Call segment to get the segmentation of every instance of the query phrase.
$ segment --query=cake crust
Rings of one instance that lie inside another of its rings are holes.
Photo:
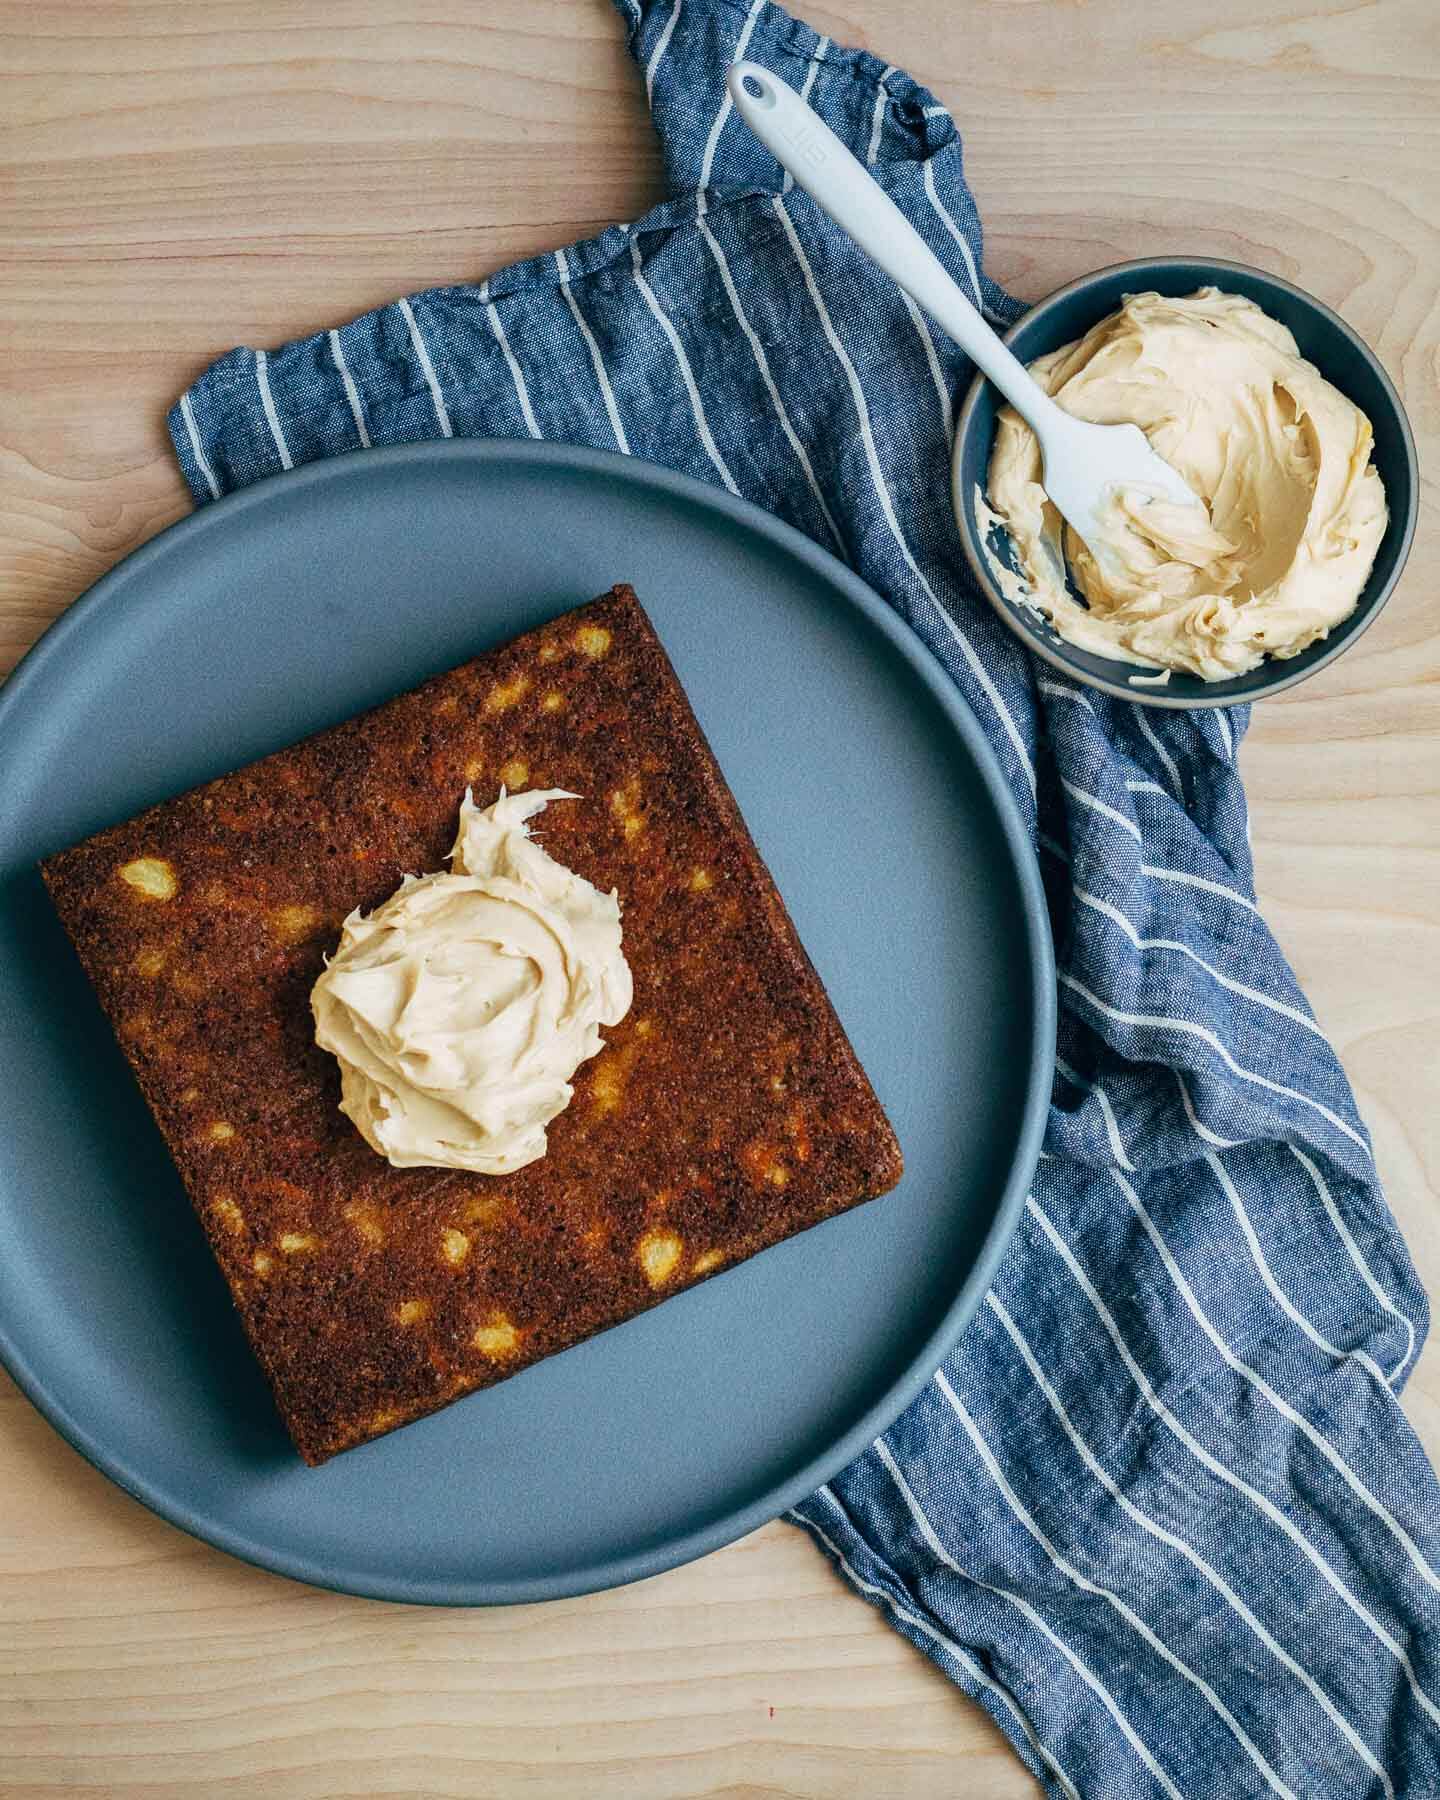
[[[903,1168],[896,1139],[802,946],[658,639],[631,588],[623,587],[373,710],[106,830],[42,864],[46,884],[168,1144],[299,1453],[312,1465],[503,1379],[895,1184]],[[505,1177],[388,1166],[338,1110],[338,1068],[314,1043],[309,993],[349,911],[381,903],[406,875],[442,868],[465,787],[487,804],[501,786],[570,788],[583,799],[551,808],[537,825],[550,852],[603,890],[619,889],[636,999],[599,1056],[581,1067],[544,1159]]]

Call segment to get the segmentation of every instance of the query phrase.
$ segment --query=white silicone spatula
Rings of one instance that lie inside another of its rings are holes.
[[[1051,401],[1011,353],[882,188],[820,118],[793,89],[757,64],[741,61],[731,68],[728,87],[738,115],[803,189],[959,345],[1031,426],[1042,448],[1044,490],[1099,561],[1104,553],[1098,515],[1102,502],[1121,487],[1182,504],[1201,505],[1179,474],[1152,449],[1138,425],[1101,426],[1076,419]]]

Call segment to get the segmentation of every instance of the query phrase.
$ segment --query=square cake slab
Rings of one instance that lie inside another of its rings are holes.
[[[43,876],[176,1162],[299,1453],[312,1465],[505,1378],[896,1184],[903,1165],[894,1135],[803,948],[661,645],[632,590],[625,586],[367,713],[105,831],[44,863]],[[339,1111],[338,1066],[315,1046],[309,994],[348,912],[381,904],[407,875],[444,868],[466,786],[484,806],[506,788],[567,788],[583,798],[550,807],[535,824],[551,855],[620,899],[635,1004],[576,1078],[573,1103],[551,1124],[546,1157],[506,1177],[388,1166]]]

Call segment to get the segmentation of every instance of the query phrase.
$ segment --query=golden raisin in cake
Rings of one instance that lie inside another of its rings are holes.
[[[498,1381],[895,1184],[903,1166],[895,1137],[801,944],[657,637],[631,589],[613,592],[357,718],[166,803],[46,861],[43,876],[175,1159],[300,1455],[318,1462]],[[382,903],[406,875],[442,868],[465,787],[486,803],[506,788],[565,788],[583,797],[544,814],[545,848],[603,892],[618,888],[635,1001],[600,1053],[577,1071],[573,1101],[550,1126],[548,1154],[508,1176],[389,1166],[340,1112],[338,1065],[316,1046],[309,995],[349,911]]]

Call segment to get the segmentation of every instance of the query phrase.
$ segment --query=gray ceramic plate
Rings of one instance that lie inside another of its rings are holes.
[[[301,1579],[383,1598],[464,1604],[562,1596],[634,1579],[714,1548],[776,1515],[862,1450],[924,1383],[977,1305],[1013,1224],[1038,1146],[1054,1049],[1052,955],[1035,864],[999,772],[973,720],[929,655],[860,581],[797,533],[724,494],[635,460],[557,446],[456,442],[380,451],[315,465],[212,506],[136,553],[64,616],[0,694],[0,1068],[0,1353],[27,1394],[88,1458],[165,1518],[240,1556]],[[36,858],[159,799],[355,712],[607,588],[631,579],[647,605],[825,982],[900,1136],[908,1166],[900,1188],[489,1392],[310,1472],[292,1453],[171,1164],[33,871]]]

